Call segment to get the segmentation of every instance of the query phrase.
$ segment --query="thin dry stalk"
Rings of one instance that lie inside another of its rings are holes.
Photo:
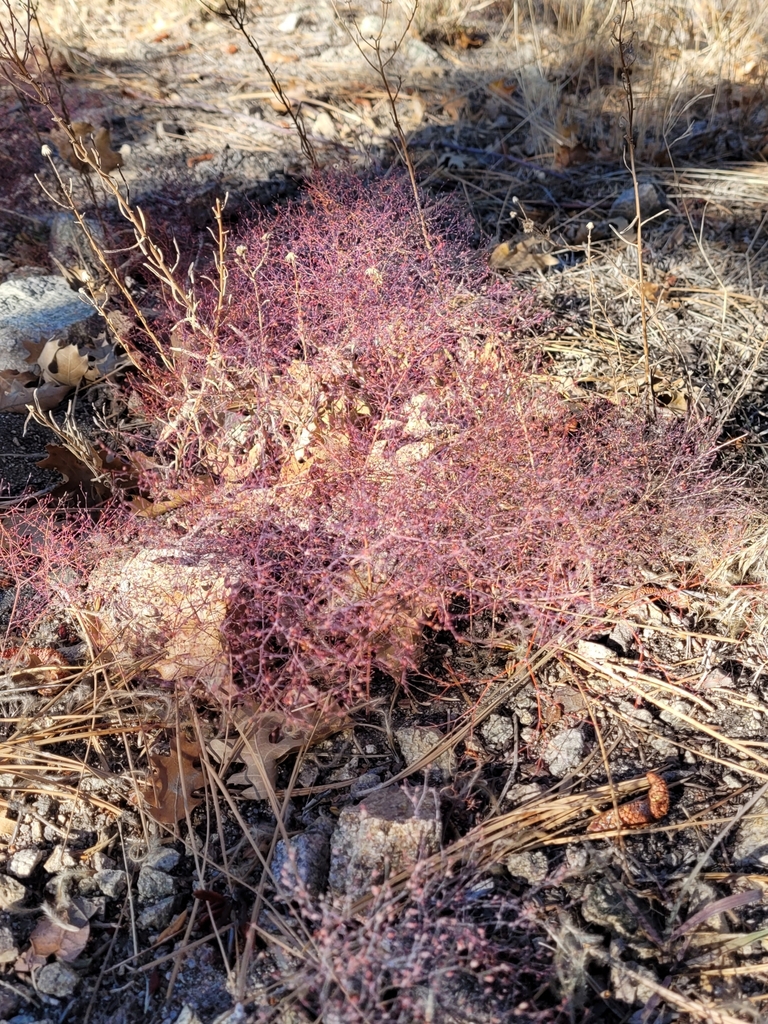
[[[635,102],[631,78],[632,65],[634,61],[632,46],[632,38],[627,39],[625,34],[627,22],[630,17],[634,20],[634,8],[631,0],[622,0],[621,14],[616,18],[614,36],[617,46],[626,101],[625,146],[625,163],[628,161],[635,196],[637,271],[642,336],[648,408],[649,416],[655,418],[656,414],[649,347],[648,326],[645,293],[645,281],[642,248],[642,215],[638,180],[635,157],[636,146],[635,129]]]
[[[275,95],[284,108],[295,128],[299,138],[302,151],[314,170],[318,168],[318,162],[314,149],[309,139],[301,112],[294,109],[279,80],[266,59],[256,39],[252,36],[247,27],[248,13],[247,0],[225,0],[224,9],[210,7],[204,0],[199,0],[204,8],[220,16],[223,14],[240,33],[256,56],[267,75]]]
[[[418,0],[407,15],[405,24],[390,53],[385,56],[382,44],[383,35],[390,13],[391,3],[387,0],[381,0],[381,27],[376,35],[364,39],[353,19],[355,33],[342,21],[350,38],[367,64],[381,79],[398,141],[397,147],[399,155],[407,172],[417,210],[422,234],[427,251],[433,256],[433,248],[423,211],[422,200],[416,176],[415,168],[408,147],[408,140],[397,109],[397,101],[402,84],[401,80],[393,90],[387,69],[400,49],[404,40],[412,25],[419,7]],[[439,278],[439,268],[433,257],[433,268],[436,278]],[[332,0],[334,11],[338,14],[337,0]]]

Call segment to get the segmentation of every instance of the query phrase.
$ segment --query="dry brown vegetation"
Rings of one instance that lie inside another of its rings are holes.
[[[270,1022],[743,1021],[762,1020],[766,993],[768,762],[768,506],[765,493],[768,12],[757,3],[484,2],[265,4],[52,2],[2,6],[0,274],[8,280],[59,270],[100,316],[91,334],[30,344],[28,368],[0,373],[2,507],[0,521],[1,1019],[36,1021]],[[53,211],[66,212],[78,243],[54,249]],[[26,476],[13,458],[45,445],[47,458]]]

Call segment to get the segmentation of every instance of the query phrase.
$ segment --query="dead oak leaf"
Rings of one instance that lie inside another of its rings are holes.
[[[514,246],[509,242],[502,243],[495,248],[491,254],[489,262],[492,269],[520,272],[536,269],[542,271],[559,263],[557,257],[542,251],[542,241],[531,235],[525,237]]]
[[[46,344],[41,351],[36,361],[40,367],[43,378],[47,383],[56,383],[73,387],[77,386],[87,374],[89,367],[89,361],[87,356],[82,354],[78,345],[51,339]]]
[[[267,800],[275,788],[278,764],[286,757],[312,742],[318,742],[344,727],[345,715],[341,708],[333,702],[329,707],[327,702],[322,706],[307,707],[289,716],[277,710],[263,713],[247,708],[239,709],[234,716],[234,723],[242,741],[242,749],[234,756],[245,764],[245,770],[230,777],[229,783],[248,786],[240,795],[248,799]],[[220,741],[212,741],[211,750],[222,761],[229,758],[235,748]]]
[[[82,927],[69,926],[65,928],[44,916],[38,923],[30,936],[31,950],[35,957],[47,957],[53,955],[59,960],[65,962],[72,962],[79,958],[86,946],[90,936],[90,926],[87,919]]]
[[[43,412],[56,408],[71,391],[70,386],[54,383],[41,383],[38,376],[28,371],[5,370],[0,373],[0,411],[28,415],[29,407],[38,404]]]
[[[77,172],[88,173],[97,168],[108,173],[122,166],[123,158],[121,154],[112,150],[110,130],[105,127],[96,128],[88,122],[72,122],[69,126],[69,132],[62,128],[56,128],[51,131],[51,136],[62,158],[68,162]]]
[[[173,738],[169,755],[152,754],[149,758],[152,774],[148,782],[145,803],[147,811],[154,820],[161,824],[174,825],[201,803],[201,799],[193,797],[192,793],[203,786],[205,777],[199,766],[201,753],[199,743],[179,737],[178,745]]]

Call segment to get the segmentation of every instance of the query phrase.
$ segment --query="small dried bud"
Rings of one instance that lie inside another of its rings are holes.
[[[291,251],[286,254],[285,258],[285,262],[286,262],[293,266],[297,260],[296,254]]]
[[[52,150],[50,146],[46,144],[44,144],[41,149],[42,156],[48,158],[52,155]]]
[[[244,245],[238,245],[235,250],[238,257],[243,258],[248,248]]]

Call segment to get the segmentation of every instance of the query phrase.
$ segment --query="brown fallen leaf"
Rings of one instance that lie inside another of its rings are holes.
[[[465,50],[479,48],[485,44],[487,37],[483,34],[472,29],[465,29],[463,28],[458,30],[453,37],[452,44],[459,49]]]
[[[669,792],[665,779],[654,772],[648,772],[646,776],[649,783],[649,789],[647,794],[630,802],[605,812],[592,819],[587,827],[589,833],[608,831],[619,828],[637,828],[663,819],[669,811]]]
[[[70,666],[56,649],[48,647],[37,647],[24,645],[7,647],[0,650],[0,667],[17,684],[30,683],[39,685],[61,681],[70,674]],[[2,664],[9,661],[7,666]]]
[[[78,385],[88,373],[89,365],[88,357],[82,354],[78,345],[52,339],[45,344],[36,361],[40,367],[44,379],[48,382],[74,387]]]
[[[65,928],[45,916],[40,919],[30,936],[31,950],[34,956],[46,958],[54,954],[59,961],[70,962],[77,960],[85,948],[90,936],[90,926],[87,919],[73,906],[74,914],[69,914],[69,918],[74,918],[73,922]]]
[[[508,99],[517,91],[518,85],[517,81],[513,79],[503,78],[499,78],[489,83],[486,87],[488,91],[502,98]]]
[[[37,402],[43,412],[56,408],[71,391],[71,386],[54,383],[42,383],[37,375],[28,371],[5,370],[0,373],[0,412],[8,412],[27,415],[30,407]]]
[[[591,155],[584,145],[580,141],[572,145],[562,145],[558,143],[555,146],[554,159],[555,166],[561,169],[581,165],[591,160]]]
[[[320,702],[302,707],[289,716],[281,711],[260,712],[252,706],[239,709],[231,717],[242,741],[242,749],[234,755],[246,765],[245,770],[230,777],[229,783],[248,786],[240,795],[249,799],[269,799],[270,790],[274,791],[278,765],[286,756],[299,750],[310,742],[318,742],[344,727],[346,716],[340,706],[319,697]],[[211,750],[220,761],[229,760],[236,747],[231,741],[225,745],[223,741],[212,741]]]
[[[206,153],[195,155],[188,157],[186,162],[188,167],[192,168],[193,167],[200,163],[209,161],[214,159],[215,154],[209,152]]]
[[[176,737],[172,735],[169,755],[150,755],[149,759],[152,775],[148,781],[145,796],[145,806],[151,817],[160,824],[174,825],[201,803],[201,799],[192,796],[193,792],[203,786],[206,778],[199,767],[201,753],[198,742],[180,737],[178,747]]]
[[[188,916],[188,910],[186,907],[182,912],[177,915],[171,922],[158,936],[155,942],[157,946],[168,940],[176,936],[185,926]]]
[[[531,234],[525,237],[513,247],[509,242],[502,243],[495,248],[491,254],[489,263],[492,269],[520,272],[537,269],[542,271],[548,267],[554,266],[559,263],[557,257],[541,251],[542,247],[542,241]]]
[[[65,160],[76,170],[82,173],[90,173],[95,167],[108,173],[122,166],[123,158],[121,154],[113,151],[111,147],[111,137],[109,128],[103,127],[96,128],[88,122],[71,122],[69,129],[72,137],[63,129],[57,127],[51,131],[51,137],[57,148],[61,157]],[[73,144],[72,138],[74,138],[77,150]]]

